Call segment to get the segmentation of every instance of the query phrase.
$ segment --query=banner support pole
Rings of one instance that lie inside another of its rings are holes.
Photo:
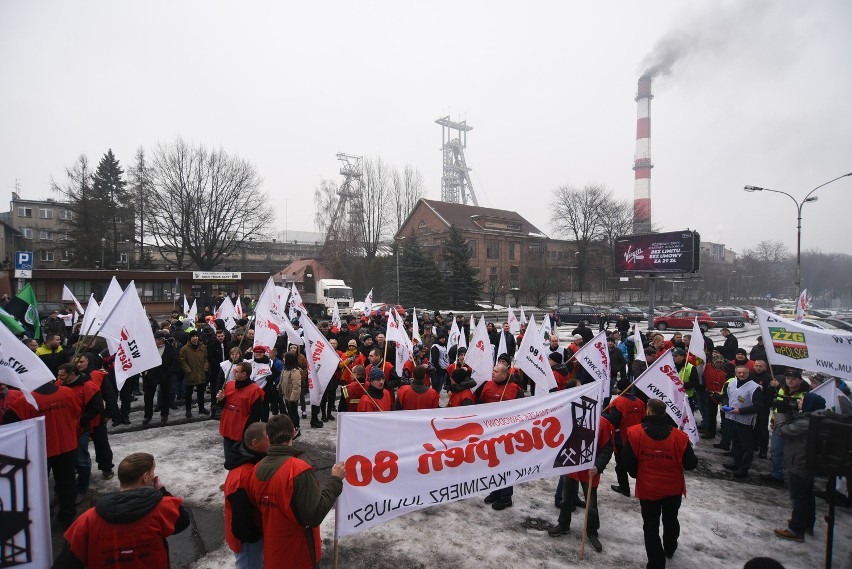
[[[581,541],[580,556],[580,560],[584,560],[585,545],[587,537],[587,530],[591,500],[592,486],[592,478],[590,475],[586,488],[586,504],[584,518],[584,523]]]

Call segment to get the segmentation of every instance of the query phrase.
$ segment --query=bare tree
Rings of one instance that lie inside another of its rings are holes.
[[[608,192],[600,214],[600,231],[601,237],[609,247],[610,259],[610,267],[613,272],[615,268],[615,240],[619,237],[632,233],[633,217],[632,204],[627,201],[619,200],[615,199],[610,192]]]
[[[140,146],[137,150],[134,163],[129,172],[130,187],[129,191],[138,223],[138,234],[133,240],[139,244],[139,256],[137,262],[137,267],[146,267],[150,265],[150,252],[147,256],[144,250],[145,236],[145,225],[146,209],[150,206],[152,189],[150,168],[146,159],[144,148]]]
[[[319,184],[314,191],[314,202],[315,206],[314,221],[315,226],[318,232],[325,234],[327,231],[332,220],[331,212],[335,211],[339,199],[337,183],[333,179],[327,178],[322,178]]]
[[[589,262],[589,255],[592,243],[604,237],[601,219],[611,195],[604,185],[588,184],[581,189],[566,185],[560,186],[557,190],[552,205],[552,225],[559,232],[566,235],[576,242],[577,248],[578,276],[580,291],[585,287],[585,275]]]
[[[173,143],[159,146],[154,153],[152,163],[152,199],[146,215],[155,242],[164,258],[170,260],[168,254],[173,255],[179,268],[183,268],[189,259],[201,270],[209,270],[215,267],[248,240],[261,237],[274,217],[267,195],[261,189],[262,182],[252,164],[223,150],[209,150],[203,146],[192,147],[180,138]]]
[[[361,244],[364,249],[365,256],[369,262],[375,257],[381,240],[386,237],[391,218],[388,196],[391,192],[391,173],[388,167],[381,157],[365,159],[363,181],[359,198],[362,219],[361,228]]]
[[[395,224],[395,234],[400,229],[403,223],[413,209],[416,204],[425,194],[424,182],[422,174],[411,165],[406,165],[402,171],[394,168],[392,176],[392,183],[391,204],[393,208],[393,220]]]

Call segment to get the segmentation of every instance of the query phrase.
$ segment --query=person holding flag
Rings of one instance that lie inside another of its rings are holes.
[[[392,410],[394,400],[393,396],[388,390],[384,388],[385,382],[385,377],[380,368],[376,367],[371,369],[368,373],[368,384],[365,390],[364,396],[361,397],[356,408],[356,412],[383,412]]]

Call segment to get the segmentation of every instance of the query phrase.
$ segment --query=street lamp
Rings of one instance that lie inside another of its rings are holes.
[[[105,238],[101,238],[101,242],[102,248],[101,253],[101,268],[105,268],[104,260],[106,239]]]
[[[801,238],[802,208],[804,204],[817,201],[818,197],[811,195],[817,190],[840,179],[847,177],[852,176],[852,172],[849,172],[826,182],[812,189],[801,202],[797,201],[791,194],[782,191],[748,185],[744,186],[744,191],[748,192],[765,191],[782,194],[790,198],[795,203],[797,210],[797,247],[796,270],[796,279],[795,281],[797,293],[796,300],[801,296]]]

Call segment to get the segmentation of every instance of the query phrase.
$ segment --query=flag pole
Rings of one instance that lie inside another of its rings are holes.
[[[580,560],[584,560],[585,544],[587,537],[587,530],[589,515],[591,501],[592,487],[592,478],[590,475],[587,484],[585,513],[584,516],[584,525],[581,539]],[[564,486],[567,490],[567,485]]]

